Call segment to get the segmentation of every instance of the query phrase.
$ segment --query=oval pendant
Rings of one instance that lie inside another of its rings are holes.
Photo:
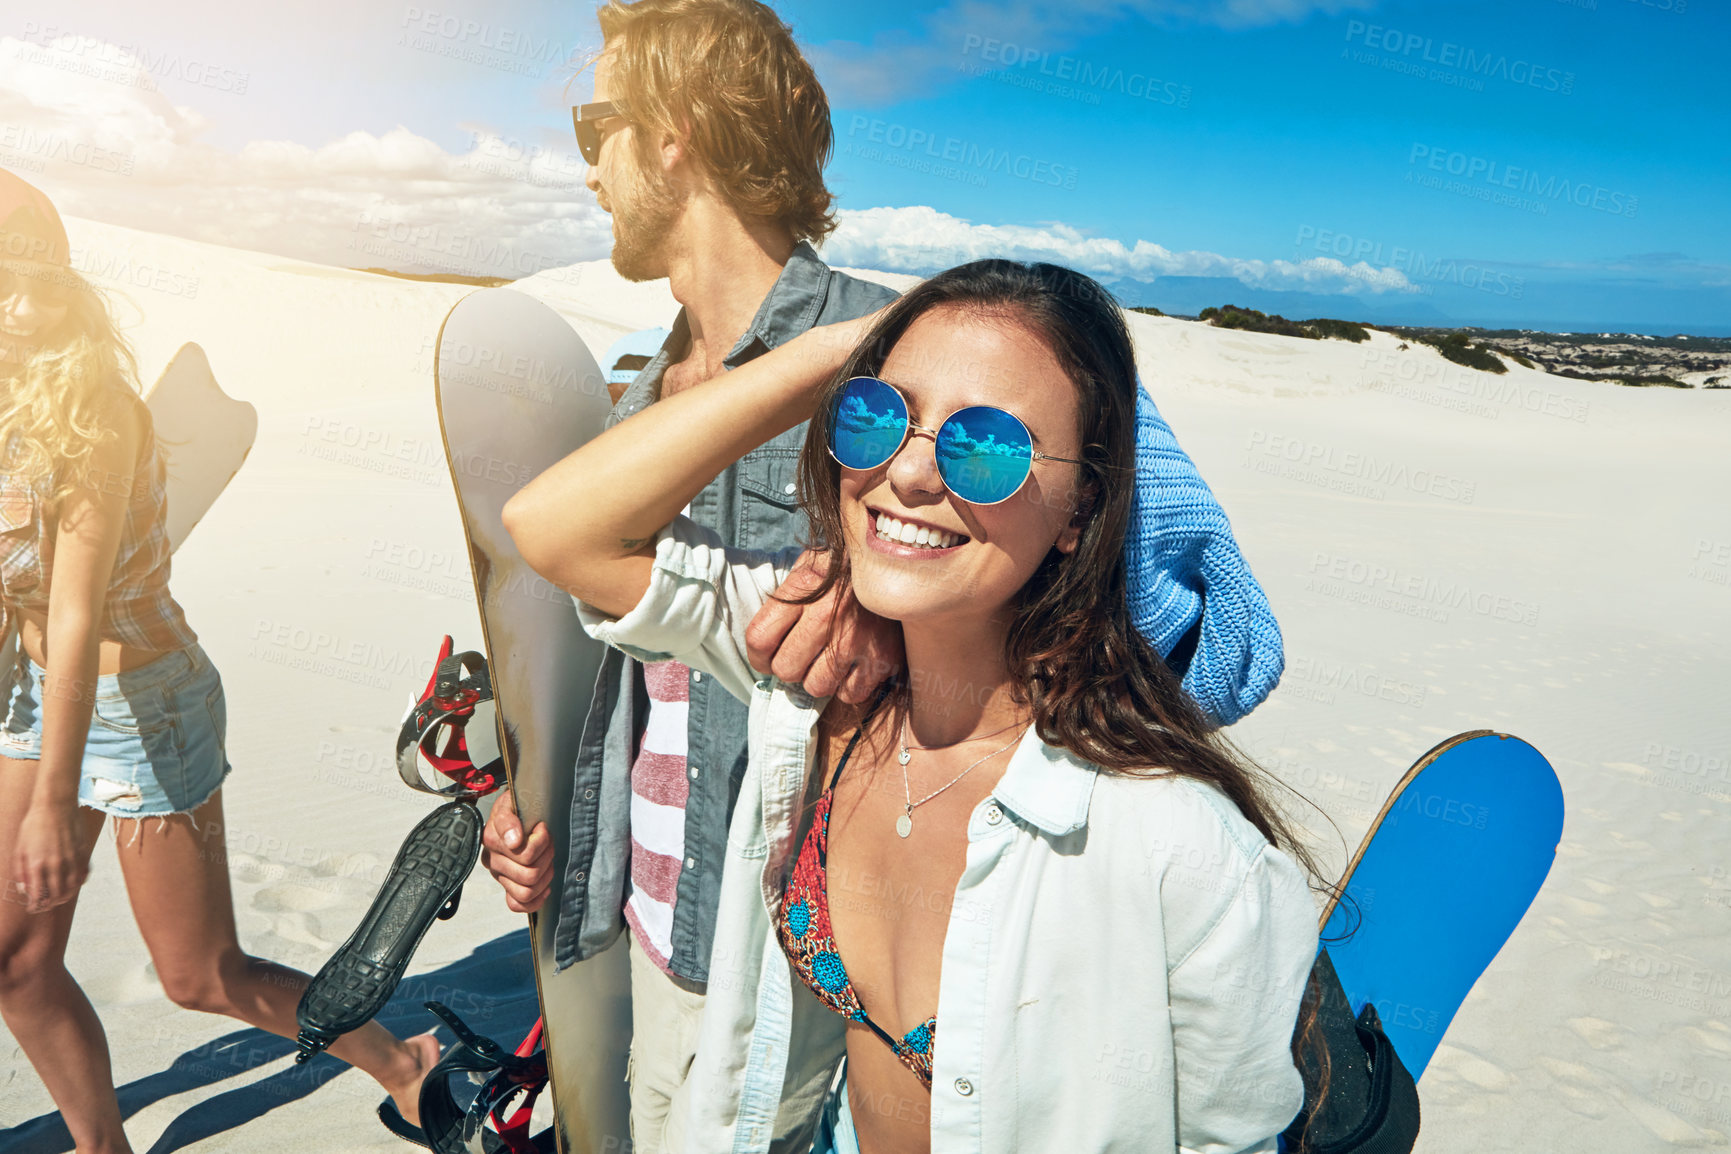
[[[897,817],[895,825],[896,831],[900,837],[906,839],[911,835],[912,825],[911,817],[905,813]]]
[[[906,748],[902,748],[898,754],[898,763],[905,767],[911,760],[911,752]]]

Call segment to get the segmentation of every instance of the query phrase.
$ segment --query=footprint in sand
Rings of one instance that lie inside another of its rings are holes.
[[[1568,910],[1581,915],[1591,917],[1600,917],[1605,915],[1608,911],[1604,905],[1594,902],[1564,894],[1558,894],[1556,900],[1561,901]]]
[[[252,897],[250,904],[254,910],[267,913],[296,912],[311,912],[329,908],[341,902],[339,895],[321,887],[290,882],[285,882],[259,889]]]
[[[310,912],[292,911],[265,912],[267,924],[265,928],[250,935],[246,945],[249,952],[296,965],[298,957],[307,956],[326,957],[337,945],[322,934],[320,922]]]
[[[1620,1046],[1625,1029],[1613,1022],[1594,1017],[1569,1018],[1566,1024],[1585,1040],[1593,1049],[1602,1050]]]
[[[1684,1027],[1682,1032],[1698,1045],[1719,1054],[1731,1055],[1731,1027],[1717,1021],[1707,1021],[1704,1028]]]
[[[1575,1112],[1596,1119],[1604,1119],[1613,1103],[1667,1145],[1692,1147],[1724,1144],[1724,1136],[1717,1131],[1697,1125],[1669,1107],[1673,1105],[1692,1111],[1696,1104],[1682,1098],[1668,1104],[1652,1100],[1601,1074],[1580,1065],[1548,1057],[1540,1057],[1540,1063],[1555,1079],[1555,1087]],[[1573,1019],[1569,1024],[1597,1047],[1590,1032],[1603,1033],[1602,1026],[1616,1027],[1595,1019]],[[1582,1023],[1600,1023],[1583,1028]]]
[[[1514,1084],[1515,1080],[1508,1072],[1488,1061],[1468,1054],[1456,1064],[1456,1071],[1462,1078],[1483,1090],[1499,1091],[1511,1088]]]
[[[1574,1114],[1594,1119],[1602,1119],[1608,1116],[1609,1110],[1604,1089],[1604,1080],[1586,1067],[1552,1058],[1540,1057],[1540,1064],[1552,1077],[1554,1091]]]

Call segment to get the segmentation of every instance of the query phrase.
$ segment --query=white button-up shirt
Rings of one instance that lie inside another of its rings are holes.
[[[933,1154],[1124,1151],[1267,1152],[1303,1103],[1303,1086],[1289,1051],[1300,1000],[1317,945],[1316,909],[1301,867],[1266,841],[1218,790],[1187,776],[1116,776],[1040,740],[1030,728],[994,789],[969,819],[966,866],[956,888],[942,952],[929,1123]],[[798,550],[767,554],[727,549],[716,536],[681,518],[659,534],[650,586],[640,604],[617,621],[578,604],[589,633],[645,661],[676,659],[709,673],[750,706],[749,764],[731,823],[706,1004],[690,1080],[686,1154],[759,1154],[769,1150],[778,1115],[807,1142],[845,1046],[845,1022],[798,981],[777,942],[773,925],[811,796],[820,701],[750,669],[745,653],[744,628],[791,569]]]

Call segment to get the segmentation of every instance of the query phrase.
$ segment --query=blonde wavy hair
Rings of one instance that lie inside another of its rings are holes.
[[[36,265],[26,273],[18,263],[7,262],[15,276],[50,278],[69,288],[61,341],[33,352],[22,365],[0,366],[0,458],[6,473],[26,479],[51,508],[68,498],[88,472],[95,449],[119,437],[113,421],[119,408],[140,398],[136,355],[118,329],[104,293],[69,267]]]
[[[614,95],[629,111],[630,121],[650,130],[633,133],[642,170],[652,177],[661,170],[652,160],[658,136],[665,134],[685,141],[694,157],[715,179],[724,196],[741,214],[774,220],[787,226],[796,240],[822,241],[835,227],[832,196],[822,175],[834,146],[828,99],[786,25],[771,9],[755,0],[611,0],[598,14]]]

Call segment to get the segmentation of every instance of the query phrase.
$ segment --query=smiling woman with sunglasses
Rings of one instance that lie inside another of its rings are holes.
[[[873,318],[813,331],[730,373],[629,418],[533,482],[506,507],[506,522],[529,562],[575,595],[590,632],[646,661],[678,657],[752,703],[751,752],[730,831],[710,987],[691,1084],[686,1152],[765,1150],[790,1119],[806,1121],[820,1151],[1268,1150],[1303,1102],[1290,1045],[1316,938],[1307,856],[1267,796],[1264,778],[1230,751],[1129,620],[1124,539],[1134,511],[1136,365],[1121,313],[1098,283],[1059,267],[983,260],[934,277]],[[821,701],[749,670],[742,633],[796,558],[729,550],[678,513],[725,464],[807,418],[800,493],[831,582],[845,582],[865,608],[903,625],[907,674],[867,707]]]

